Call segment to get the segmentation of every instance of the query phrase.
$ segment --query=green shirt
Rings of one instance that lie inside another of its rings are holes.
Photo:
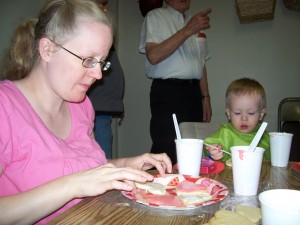
[[[219,144],[223,146],[223,149],[230,152],[230,147],[235,146],[249,146],[260,126],[260,123],[251,133],[247,134],[241,133],[234,129],[231,123],[227,123],[222,125],[221,126],[217,132],[204,140],[206,144]],[[265,131],[259,143],[258,142],[258,147],[261,147],[265,149],[263,160],[269,160],[271,159],[270,148],[270,139],[268,133]],[[232,157],[224,152],[224,155],[220,161],[225,162]],[[209,151],[205,150],[204,151],[205,156],[208,156],[208,152]]]

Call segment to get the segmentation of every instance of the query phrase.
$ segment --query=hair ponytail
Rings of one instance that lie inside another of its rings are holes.
[[[14,80],[18,80],[24,78],[31,70],[36,59],[37,55],[37,50],[35,45],[34,34],[34,28],[38,19],[31,19],[23,23],[18,26],[13,35],[11,42],[10,47],[5,54],[1,64],[2,72],[2,77],[5,79]]]

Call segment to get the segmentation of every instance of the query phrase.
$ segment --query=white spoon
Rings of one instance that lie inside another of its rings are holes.
[[[211,147],[217,150],[219,149],[215,146],[205,143],[203,144],[210,147]],[[231,155],[231,153],[222,149],[221,152],[223,152],[227,154]]]
[[[256,148],[266,128],[268,124],[265,122],[263,122],[255,136],[250,145],[248,151],[255,151]]]

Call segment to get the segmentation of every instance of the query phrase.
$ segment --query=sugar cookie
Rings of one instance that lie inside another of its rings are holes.
[[[209,222],[210,225],[256,225],[256,224],[244,217],[235,212],[224,210],[220,210],[216,212],[214,216]]]
[[[254,207],[243,205],[237,205],[236,208],[236,212],[242,216],[245,217],[255,223],[257,223],[261,218],[261,209],[256,207]]]

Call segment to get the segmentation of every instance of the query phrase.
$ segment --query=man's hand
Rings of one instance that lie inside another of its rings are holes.
[[[209,29],[210,27],[210,19],[208,15],[212,10],[211,11],[210,7],[199,12],[191,18],[191,19],[187,24],[185,28],[186,28],[190,36],[194,34],[196,34],[202,30]]]

